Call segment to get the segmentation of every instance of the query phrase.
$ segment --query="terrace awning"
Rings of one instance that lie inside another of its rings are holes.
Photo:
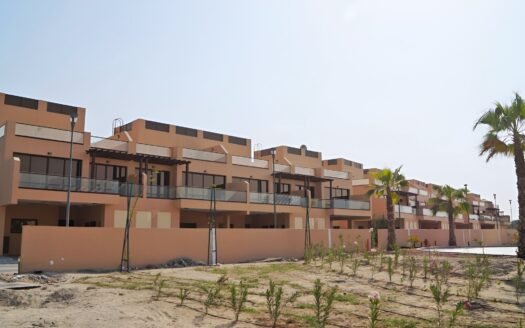
[[[183,165],[191,163],[191,161],[183,160],[172,158],[160,156],[145,154],[131,154],[127,152],[118,150],[107,149],[97,148],[89,148],[86,152],[91,155],[97,157],[131,161],[142,162],[146,162],[151,164],[168,165]]]

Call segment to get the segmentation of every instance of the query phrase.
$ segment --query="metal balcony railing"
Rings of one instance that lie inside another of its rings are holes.
[[[276,205],[302,206],[306,205],[306,201],[304,197],[282,194],[276,194],[275,197]],[[250,202],[260,204],[273,204],[273,194],[267,193],[260,193],[250,192]]]
[[[187,187],[181,186],[183,187],[177,187],[175,191],[175,198],[180,199],[210,200],[212,193],[212,188],[205,188]],[[247,200],[246,192],[221,189],[216,188],[215,191],[215,197],[216,201],[235,202],[246,202]]]
[[[29,173],[20,173],[20,181],[19,185],[21,188],[36,189],[63,191],[68,191],[68,177],[37,174]],[[76,177],[71,177],[71,191],[76,192],[105,193],[103,194],[119,194],[119,181],[99,180]]]

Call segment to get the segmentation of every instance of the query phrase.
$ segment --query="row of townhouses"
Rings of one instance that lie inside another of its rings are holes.
[[[210,206],[214,206],[218,228],[263,228],[304,229],[307,217],[311,229],[367,229],[384,221],[386,214],[385,200],[366,196],[371,184],[375,183],[370,174],[375,169],[365,169],[362,164],[343,158],[323,159],[321,153],[302,147],[280,146],[253,152],[251,139],[140,119],[124,124],[114,121],[113,135],[103,138],[93,136],[85,130],[86,109],[82,108],[0,93],[0,234],[4,237],[0,250],[1,254],[16,255],[20,253],[22,225],[66,225],[66,204],[71,153],[70,227],[125,227],[129,194],[134,215],[132,227],[150,229],[207,228]],[[411,179],[407,188],[400,192],[400,203],[396,208],[396,226],[400,229],[449,229],[445,212],[432,215],[427,201],[434,195],[433,184]],[[470,192],[469,199],[473,213],[456,217],[455,227],[459,229],[495,229],[508,225],[509,218],[501,213],[492,202]]]

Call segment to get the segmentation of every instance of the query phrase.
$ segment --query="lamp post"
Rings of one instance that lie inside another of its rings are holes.
[[[71,186],[72,166],[73,168],[72,159],[73,138],[74,134],[74,127],[77,121],[78,117],[77,112],[75,111],[71,111],[70,114],[71,131],[70,140],[69,168],[68,177],[68,187],[67,191],[66,210],[66,224],[65,222],[66,227],[69,227],[70,223],[70,209],[71,205],[70,202]]]
[[[511,223],[513,218],[512,207],[512,200],[509,200],[510,210],[510,221]]]
[[[496,228],[499,229],[499,224],[498,220],[499,214],[499,209],[497,207],[497,200],[495,192],[493,195],[494,199],[494,212],[496,224]]]
[[[272,173],[273,187],[273,207],[274,225],[274,229],[278,228],[277,227],[277,223],[276,204],[276,193],[275,174],[275,161],[276,149],[274,148],[271,149],[272,161],[272,167],[273,175]]]
[[[466,184],[464,184],[465,192],[466,201],[468,202],[468,185]],[[470,211],[468,211],[467,215],[467,219],[468,229],[470,229]]]

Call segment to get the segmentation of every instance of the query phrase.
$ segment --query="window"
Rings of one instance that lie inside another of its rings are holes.
[[[77,107],[60,104],[51,102],[47,102],[47,111],[50,112],[66,115],[71,115],[69,114],[73,112],[78,114],[77,109]]]
[[[27,225],[33,225],[33,226],[37,225],[37,220],[35,219],[23,219],[13,218],[11,221],[11,227],[10,232],[13,233],[22,233],[22,226]]]
[[[342,199],[349,199],[350,197],[350,191],[349,189],[337,188],[332,188],[332,196],[333,198]],[[330,188],[328,187],[327,186],[326,191],[328,196],[330,196]]]
[[[287,147],[287,151],[289,154],[300,155],[301,155],[301,149],[296,148],[292,147]]]
[[[211,188],[214,184],[218,188],[225,189],[225,176],[218,175],[206,174],[202,173],[184,172],[183,175],[183,181],[186,181],[186,174],[188,177],[188,187],[203,188]]]
[[[245,146],[246,144],[247,146],[247,139],[238,137],[230,136],[228,138],[228,142],[232,144],[236,144]]]
[[[110,165],[102,164],[95,164],[94,172],[92,164],[91,166],[91,172],[95,173],[93,178],[99,180],[105,180],[125,182],[127,175],[127,168],[123,166]]]
[[[170,175],[170,171],[164,171],[153,169],[148,169],[147,175],[148,179],[147,185],[154,186],[169,186]],[[142,176],[139,172],[139,168],[136,168],[135,173],[139,178],[139,184],[142,184]],[[146,173],[145,169],[143,169],[143,173]]]
[[[268,181],[266,180],[253,179],[247,178],[237,177],[233,177],[232,182],[235,183],[242,183],[245,181],[249,182],[250,192],[264,193],[268,193]]]
[[[318,158],[319,156],[319,152],[312,151],[306,150],[305,155],[308,157]]]
[[[311,198],[315,198],[315,187],[311,186],[313,187],[309,187],[309,189],[311,193]],[[297,185],[298,190],[305,190],[305,186],[303,185]]]
[[[290,184],[282,183],[276,183],[275,185],[275,189],[276,193],[283,194],[290,194]]]
[[[184,127],[178,126],[176,126],[176,134],[188,136],[195,137],[197,137],[198,131],[199,130]]]
[[[146,119],[145,124],[145,128],[147,129],[159,131],[164,132],[169,132],[169,124],[161,123],[160,122],[148,121]]]
[[[69,176],[69,159],[61,158],[40,156],[36,155],[20,154],[15,153],[14,156],[20,158],[20,172],[25,173],[38,174],[54,176]],[[81,177],[81,165],[82,161],[73,159],[72,168],[73,166],[72,177]]]
[[[330,165],[337,165],[337,159],[331,159],[327,161],[327,164]]]
[[[38,100],[22,97],[11,95],[7,95],[6,93],[5,97],[4,104],[14,106],[27,108],[37,110],[38,108]]]
[[[205,131],[203,131],[203,138],[212,140],[221,141],[222,143],[223,139],[223,135],[221,134]]]

